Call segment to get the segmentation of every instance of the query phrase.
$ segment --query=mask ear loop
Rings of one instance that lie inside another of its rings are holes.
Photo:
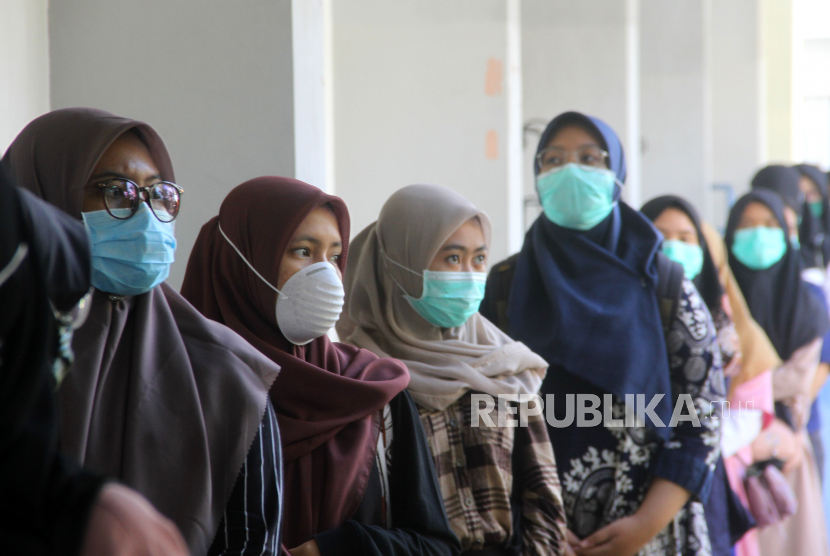
[[[412,270],[405,266],[395,261],[386,255],[385,250],[381,247],[379,251],[382,257],[383,262],[386,269],[394,283],[402,290],[405,297],[411,297],[407,292],[407,291],[395,278],[388,266],[387,261],[392,263],[407,271],[420,277],[423,279],[423,274],[417,272]]]
[[[269,282],[262,276],[244,256],[241,252],[227,236],[222,229],[221,224],[218,223],[218,228],[221,234],[224,238],[236,252],[249,268],[267,285],[276,292],[277,292],[280,297],[284,299],[288,299],[288,296],[284,294],[278,289]]]

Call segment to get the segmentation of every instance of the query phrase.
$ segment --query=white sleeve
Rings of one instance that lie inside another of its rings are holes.
[[[734,454],[744,447],[750,444],[761,432],[763,425],[763,411],[754,409],[740,408],[736,410],[727,410],[722,413],[721,442],[722,454],[725,459]]]

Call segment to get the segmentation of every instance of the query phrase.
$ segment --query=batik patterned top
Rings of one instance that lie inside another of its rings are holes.
[[[561,555],[565,541],[565,523],[559,482],[551,445],[542,415],[527,416],[527,427],[498,426],[501,419],[516,422],[517,414],[499,415],[506,409],[497,402],[489,415],[493,428],[482,418],[476,427],[472,427],[471,394],[466,394],[443,411],[431,411],[419,407],[421,419],[433,457],[445,506],[451,526],[461,543],[462,551],[496,547],[513,548],[528,556]],[[514,536],[514,512],[519,513],[521,530],[518,536]]]
[[[668,526],[640,551],[640,555],[689,555],[702,556],[711,554],[703,506],[699,500],[708,498],[714,470],[720,453],[720,403],[725,396],[720,353],[712,320],[703,301],[690,281],[685,279],[676,317],[666,337],[674,401],[682,394],[690,395],[700,427],[689,421],[680,421],[672,430],[669,440],[662,444],[654,431],[644,426],[609,426],[601,424],[593,427],[549,427],[563,490],[563,499],[569,528],[582,539],[614,521],[636,513],[655,475],[681,486],[692,493],[691,499]],[[554,416],[559,420],[566,419],[566,405],[560,394],[593,394],[602,398],[604,393],[589,383],[559,368],[551,367],[542,390],[555,393]],[[612,415],[615,421],[626,418],[625,402],[613,396]],[[690,415],[690,408],[681,405],[681,415]]]

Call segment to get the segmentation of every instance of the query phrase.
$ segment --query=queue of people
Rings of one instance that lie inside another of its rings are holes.
[[[239,184],[223,199],[218,215],[204,224],[190,256],[180,293],[165,282],[176,251],[175,222],[186,196],[162,139],[150,125],[95,109],[54,110],[28,124],[2,158],[11,182],[0,176],[0,374],[3,380],[0,437],[0,505],[16,515],[0,526],[7,545],[24,554],[380,556],[830,555],[821,490],[823,453],[818,395],[830,371],[829,279],[830,213],[827,175],[811,165],[764,167],[731,210],[724,239],[680,196],[659,196],[638,210],[622,201],[626,177],[625,151],[615,131],[598,118],[570,111],[553,118],[541,136],[533,166],[542,213],[529,229],[520,252],[501,262],[488,259],[494,230],[486,213],[443,185],[408,185],[389,196],[375,222],[353,236],[344,200],[295,179],[265,176]]]

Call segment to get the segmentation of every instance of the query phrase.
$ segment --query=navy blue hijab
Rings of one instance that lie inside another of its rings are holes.
[[[551,366],[549,373],[565,371],[586,380],[602,390],[624,399],[625,394],[645,394],[648,402],[655,393],[665,395],[654,411],[668,425],[672,409],[670,378],[665,342],[656,293],[657,276],[656,257],[663,238],[645,217],[621,201],[606,219],[591,230],[582,232],[558,226],[542,214],[528,231],[517,261],[508,304],[509,334],[546,359]],[[552,120],[540,138],[537,154],[560,129],[576,125],[593,134],[609,154],[609,166],[622,184],[626,176],[623,148],[615,132],[601,120],[574,112],[567,112]],[[654,429],[664,438],[668,437],[669,428]]]
[[[753,202],[763,203],[772,211],[782,229],[787,229],[784,213],[784,203],[780,197],[771,191],[755,189],[739,199],[732,208],[729,217],[725,237],[730,267],[745,298],[752,317],[763,328],[782,360],[786,361],[797,350],[817,338],[823,337],[830,327],[827,313],[821,302],[801,278],[802,263],[797,252],[787,240],[786,253],[779,262],[764,270],[753,270],[739,262],[732,252],[732,245],[740,220],[748,205]]]

